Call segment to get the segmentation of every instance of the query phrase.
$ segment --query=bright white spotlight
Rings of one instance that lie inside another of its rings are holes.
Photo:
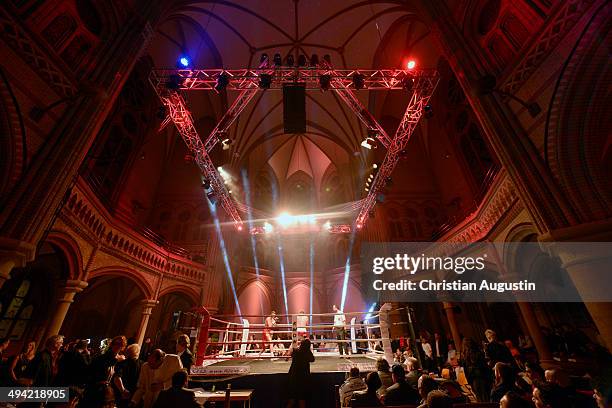
[[[323,226],[324,229],[329,231],[331,228],[331,223],[332,222],[328,221],[324,223]]]
[[[369,150],[372,149],[375,144],[375,139],[374,139],[370,137],[366,137],[361,143],[361,146]]]
[[[414,69],[416,65],[416,61],[412,60],[409,60],[407,64],[407,69],[410,70]]]
[[[375,163],[371,166],[375,169],[379,168],[378,167],[378,164],[376,163]]]
[[[263,228],[265,233],[269,233],[273,232],[273,227],[270,223],[266,222],[265,221]]]
[[[286,227],[293,223],[294,223],[294,217],[289,214],[290,213],[284,212],[283,211],[276,219],[279,225],[283,226],[281,227]]]

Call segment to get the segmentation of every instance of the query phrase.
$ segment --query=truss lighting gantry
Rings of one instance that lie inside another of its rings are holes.
[[[286,84],[303,84],[306,90],[330,90],[337,93],[370,132],[388,151],[369,189],[368,194],[361,202],[354,227],[362,229],[386,181],[393,171],[427,104],[439,80],[439,76],[436,70],[362,69],[335,69],[326,61],[313,66],[297,67],[271,66],[266,59],[258,68],[230,70],[218,69],[166,69],[152,70],[150,81],[168,112],[169,119],[174,123],[202,172],[205,179],[210,181],[211,187],[218,201],[232,219],[237,229],[242,230],[243,224],[237,204],[230,194],[210,158],[209,153],[256,94],[263,89],[280,90]],[[192,116],[186,104],[184,93],[190,91],[219,91],[218,83],[223,83],[226,90],[240,91],[238,96],[210,134],[202,141],[195,128]],[[399,126],[393,137],[390,137],[374,117],[361,103],[354,92],[359,90],[403,90],[411,94],[409,102]],[[340,231],[350,232],[353,226],[339,225]]]

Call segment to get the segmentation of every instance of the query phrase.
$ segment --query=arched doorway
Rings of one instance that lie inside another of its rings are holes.
[[[149,337],[155,345],[167,352],[174,352],[176,339],[180,333],[190,335],[192,330],[196,328],[196,319],[188,313],[196,304],[195,300],[192,296],[181,291],[172,291],[164,294],[159,298],[159,302],[153,309],[147,328],[145,338]]]
[[[91,279],[87,288],[75,297],[75,302],[71,307],[64,322],[61,333],[70,338],[90,339],[95,347],[102,339],[119,335],[124,335],[129,338],[136,336],[141,320],[142,301],[146,299],[144,291],[134,280],[127,277],[113,274],[108,274]]]

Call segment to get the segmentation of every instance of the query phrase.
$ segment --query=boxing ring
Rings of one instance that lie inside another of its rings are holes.
[[[299,314],[276,314],[276,323],[272,326],[265,324],[267,316],[261,315],[211,315],[204,307],[194,310],[200,321],[198,329],[195,354],[197,359],[191,371],[193,375],[215,372],[232,374],[287,372],[290,362],[291,349],[297,346],[302,339],[309,338],[315,359],[311,369],[315,372],[347,371],[353,366],[359,366],[362,371],[370,371],[375,368],[376,359],[383,357],[392,363],[393,359],[389,333],[390,324],[389,319],[390,304],[384,304],[378,311],[366,312],[349,312],[343,313],[346,319],[344,339],[338,339],[337,327],[333,326],[335,313]],[[340,357],[339,344],[347,344],[350,354]],[[304,324],[304,316],[308,317],[308,324]],[[298,316],[302,316],[302,322],[298,323]],[[220,367],[232,367],[233,371]]]

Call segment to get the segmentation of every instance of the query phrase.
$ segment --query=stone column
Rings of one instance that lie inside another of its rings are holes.
[[[66,315],[71,304],[74,300],[74,296],[82,291],[89,284],[85,281],[77,280],[67,280],[64,287],[61,288],[62,292],[58,299],[56,308],[50,320],[46,333],[46,338],[59,334]]]
[[[140,346],[142,346],[146,332],[150,316],[152,314],[152,310],[159,302],[156,300],[151,299],[147,299],[142,301],[142,316],[140,325],[138,331],[137,336],[137,341]]]
[[[518,194],[540,232],[546,232],[553,229],[577,223],[579,218],[567,198],[562,192],[526,131],[521,126],[514,114],[497,93],[483,93],[482,79],[488,74],[482,60],[482,53],[466,39],[463,32],[454,19],[446,3],[441,1],[417,2],[422,9],[422,16],[431,28],[433,35],[437,38],[443,54],[448,61],[469,102],[474,111],[486,137],[515,186]]]
[[[553,357],[548,346],[548,344],[542,333],[542,331],[536,317],[531,304],[527,302],[517,302],[520,312],[524,322],[527,327],[530,336],[538,353],[539,358],[544,365],[549,365],[553,361]],[[490,251],[505,281],[513,281],[500,257],[497,248],[493,244]]]
[[[545,235],[541,235],[538,239],[542,244],[544,250],[560,258],[563,267],[567,272],[579,293],[585,300],[585,305],[600,334],[603,345],[612,351],[612,302],[599,301],[595,302],[589,300],[600,299],[605,300],[610,298],[609,287],[609,267],[612,262],[612,253],[607,251],[609,244],[602,243],[612,241],[612,221],[603,221],[557,230]],[[572,247],[567,244],[560,246],[558,242],[573,242]]]
[[[455,349],[459,354],[461,350],[461,341],[460,336],[455,317],[454,308],[453,303],[449,302],[443,302],[443,307],[445,311],[448,322],[455,345]]]

